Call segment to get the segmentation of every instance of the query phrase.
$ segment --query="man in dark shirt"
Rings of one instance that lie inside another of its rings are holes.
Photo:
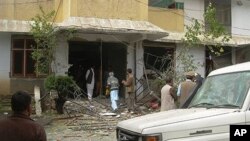
[[[32,109],[31,104],[31,96],[27,93],[23,91],[18,91],[12,96],[11,101],[11,106],[13,113],[11,116],[5,119],[1,119],[0,122],[0,141],[47,141],[45,131],[43,127],[31,119],[30,117]]]

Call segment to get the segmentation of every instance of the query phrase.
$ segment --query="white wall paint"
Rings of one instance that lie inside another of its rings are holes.
[[[142,41],[138,41],[136,44],[136,73],[135,75],[138,80],[142,78],[144,71],[144,60],[143,56],[144,54],[144,50],[142,46]],[[137,83],[136,88],[137,91],[136,92],[137,95],[141,93],[142,92],[144,88],[140,86],[142,85],[139,83]]]
[[[67,40],[62,37],[59,37],[58,43],[57,44],[58,46],[56,47],[55,58],[55,62],[52,63],[52,67],[54,72],[58,75],[66,75],[66,72],[69,70],[67,69],[71,66],[68,63],[68,50],[69,52],[68,46],[69,48],[67,41]]]
[[[135,69],[135,62],[134,64],[135,58],[135,50],[134,43],[132,43],[128,45],[127,48],[127,68],[131,68],[133,71],[134,73]]]
[[[7,79],[9,78],[10,66],[10,58],[11,42],[11,34],[9,33],[0,33],[0,75],[1,79]]]
[[[8,95],[10,92],[10,80],[9,76],[10,70],[10,65],[11,43],[11,34],[9,33],[0,33],[0,95]]]
[[[232,6],[232,34],[238,36],[250,36],[250,1],[245,0],[241,0],[241,2],[244,4],[240,6],[238,4],[237,6],[236,0],[232,0],[231,4]]]
[[[189,55],[193,55],[193,57],[195,64],[198,64],[198,69],[195,71],[198,73],[203,77],[205,76],[205,59],[206,61],[205,54],[205,47],[203,46],[199,46],[201,47],[195,47],[191,48],[189,53],[191,54]],[[178,64],[181,64],[181,61],[177,59],[176,60],[176,72],[178,73],[182,73],[182,74],[184,73],[183,70],[179,69],[182,67],[178,67]],[[176,50],[176,54],[179,54],[181,48],[183,48],[183,45],[179,44],[177,44]],[[179,75],[181,74],[176,74]]]
[[[204,12],[204,0],[178,0],[178,2],[184,2],[184,14],[185,12],[184,23],[185,25],[189,25],[192,24],[192,18],[194,18],[202,21],[204,20],[203,16]],[[192,47],[189,53],[193,55],[195,60],[195,63],[202,64],[202,65],[203,66],[199,65],[197,70],[196,71],[204,77],[205,73],[205,47]],[[177,45],[176,50],[176,54],[178,54],[178,53],[183,46],[184,45],[178,44]],[[183,73],[179,68],[176,68],[176,71],[180,73],[182,72]],[[178,60],[176,60],[176,64],[178,64],[181,62]]]
[[[144,61],[143,57],[144,53],[144,50],[142,46],[142,41],[140,41],[136,43],[136,75],[138,79],[142,77],[143,75]]]
[[[184,1],[184,13],[185,15],[184,20],[184,24],[186,25],[190,25],[191,23],[191,19],[194,18],[200,20],[202,20],[203,22],[204,17],[203,19],[204,9],[204,0],[184,0],[186,1],[182,0]]]

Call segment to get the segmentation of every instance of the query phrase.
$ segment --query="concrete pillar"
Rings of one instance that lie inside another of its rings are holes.
[[[37,116],[41,116],[42,114],[41,106],[40,95],[40,87],[39,86],[35,86],[34,88],[35,102],[35,111]]]
[[[237,59],[236,58],[236,50],[233,46],[232,51],[232,64],[236,64],[237,60],[236,62]]]

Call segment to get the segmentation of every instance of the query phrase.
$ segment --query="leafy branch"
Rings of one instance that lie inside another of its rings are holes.
[[[45,13],[45,12],[41,6],[40,7],[41,14],[36,15],[33,19],[32,17],[32,22],[30,23],[31,27],[30,31],[32,36],[33,36],[36,43],[36,47],[35,45],[34,50],[32,53],[32,57],[34,61],[35,59],[35,71],[37,75],[43,74],[47,75],[51,73],[51,64],[54,59],[54,50],[56,46],[56,35],[55,28],[53,24],[52,20],[55,14],[55,11],[49,12],[50,13]]]
[[[228,42],[231,38],[231,37],[227,32],[225,28],[216,18],[216,9],[210,2],[203,16],[205,21],[205,24],[203,21],[199,21],[196,19],[192,19],[193,23],[192,25],[188,26],[186,26],[187,31],[185,34],[184,42],[186,43],[186,47],[190,47],[203,44],[207,46],[211,53],[212,53],[219,56],[220,54],[224,52],[223,46],[222,45]]]

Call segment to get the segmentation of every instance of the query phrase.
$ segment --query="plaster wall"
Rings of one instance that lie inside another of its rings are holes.
[[[67,75],[68,69],[70,67],[68,63],[68,59],[69,49],[68,43],[66,39],[64,37],[60,36],[59,38],[58,36],[57,44],[58,46],[56,47],[55,54],[55,60],[52,64],[53,73],[54,72],[55,72],[57,76],[58,75]]]
[[[31,0],[1,0],[0,3],[0,19],[17,20],[29,20],[37,14],[40,13],[39,5],[41,5],[42,6],[44,11],[47,12],[53,11],[54,9],[54,0],[45,1]]]
[[[73,4],[71,7],[71,10],[77,9],[77,15],[75,11],[71,11],[72,14],[69,15],[83,17],[88,17],[105,18],[118,19],[137,20],[147,20],[148,18],[148,0],[98,0],[90,0],[92,1],[86,0],[77,0],[77,4]]]
[[[39,5],[41,5],[46,13],[53,11],[55,11],[55,22],[61,22],[71,16],[74,17],[85,17],[106,18],[116,19],[135,20],[148,20],[148,0],[129,0],[131,1],[123,0],[124,1],[118,0],[90,0],[92,1],[86,0],[50,0],[46,1],[30,0],[0,0],[0,19],[17,20],[30,20],[36,15],[40,13]]]
[[[242,4],[243,5],[238,5],[236,0],[232,0],[231,2],[232,8],[232,35],[241,36],[250,36],[250,19],[249,15],[250,11],[250,1],[245,0],[241,0]]]
[[[202,20],[202,21],[204,20],[203,16],[204,12],[204,0],[182,0],[184,2],[184,25],[188,25],[192,24],[192,18],[199,19],[197,20]],[[178,0],[178,1],[182,1],[180,0]]]
[[[135,69],[135,54],[136,50],[135,46],[137,46],[133,43],[132,43],[128,45],[127,48],[127,68],[131,68],[134,75]]]
[[[204,46],[200,46],[198,47],[192,47],[189,52],[190,55],[193,55],[194,62],[198,68],[194,71],[198,73],[203,77],[205,76],[205,59],[206,61],[205,54],[205,48]],[[178,59],[176,59],[176,72],[181,74],[176,74],[179,75],[184,74],[183,70],[180,68],[182,68],[181,61]],[[183,46],[182,44],[177,44],[176,47],[176,54],[178,55],[180,51]],[[178,65],[179,64],[181,65]]]
[[[140,41],[136,43],[136,51],[135,49],[136,55],[136,66],[135,73],[134,73],[136,78],[136,82],[138,82],[137,80],[141,79],[144,73],[144,60],[143,58],[144,54],[144,50],[142,46],[142,41]],[[139,95],[143,90],[143,86],[142,88],[140,83],[135,83],[137,84],[136,87],[136,94]]]
[[[171,9],[161,8],[149,7],[148,17],[148,21],[160,27],[165,30],[175,32],[183,32],[184,30],[184,11],[182,10]]]
[[[142,46],[142,41],[140,41],[136,43],[136,46],[135,51],[136,55],[134,56],[136,56],[136,60],[135,65],[136,63],[136,68],[135,73],[137,78],[140,79],[143,75],[144,71],[143,67],[144,69],[144,60],[143,58],[144,54],[144,50]]]
[[[135,82],[142,77],[144,72],[143,71],[144,64],[143,60],[143,56],[144,52],[142,45],[142,41],[138,41],[138,42],[131,43],[131,44],[127,46],[127,68],[131,68],[135,79]],[[143,89],[142,86],[140,90],[138,90],[136,89],[140,86],[139,82],[136,88],[135,88],[138,95],[142,90]]]
[[[8,95],[10,92],[10,80],[9,76],[10,72],[10,59],[11,41],[11,34],[9,33],[0,33],[0,66],[0,95]]]

